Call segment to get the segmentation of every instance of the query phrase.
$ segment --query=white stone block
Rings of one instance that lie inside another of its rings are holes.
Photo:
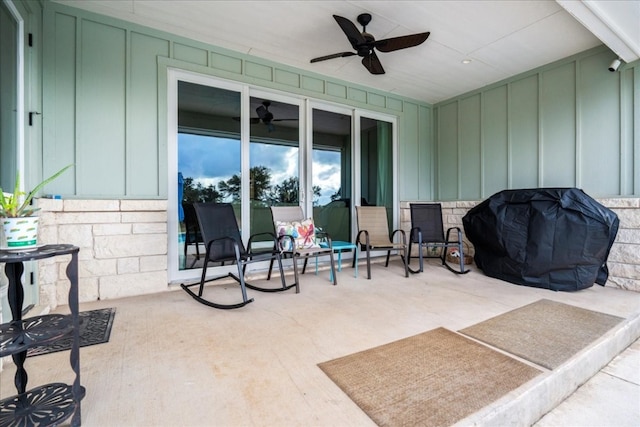
[[[608,266],[611,277],[612,276],[629,279],[640,280],[640,265],[626,264],[617,263],[613,262],[608,262]]]
[[[164,222],[156,222],[154,223],[136,223],[132,224],[132,232],[135,234],[158,234],[167,233],[167,224]]]
[[[62,211],[63,207],[63,200],[59,199],[35,198],[34,200],[35,204],[40,210],[40,212],[47,211]]]
[[[58,227],[54,226],[45,226],[39,225],[38,232],[38,244],[54,244],[58,243]]]
[[[614,243],[611,249],[608,260],[612,262],[640,265],[640,251],[638,251],[639,245],[629,244]]]
[[[118,224],[93,224],[93,235],[98,235],[102,236],[107,235],[124,235],[132,233],[132,228],[133,224],[127,223],[129,224],[116,223]]]
[[[99,278],[95,277],[91,278],[83,278],[79,280],[79,302],[86,302],[97,301],[99,298]]]
[[[69,213],[63,213],[58,215],[56,220],[58,224],[96,224],[121,223],[121,214],[118,212],[88,212],[82,213],[73,212]]]
[[[58,228],[58,242],[63,243],[72,244],[81,248],[88,248],[93,247],[93,237],[92,226],[89,224],[71,224],[67,225],[60,225]]]
[[[121,258],[117,259],[117,274],[121,275],[126,274],[136,273],[140,272],[140,263],[138,257],[129,257],[125,258]]]
[[[619,229],[616,238],[616,243],[627,243],[634,244],[639,246],[638,250],[640,251],[640,229]]]
[[[161,292],[168,290],[168,281],[166,272],[149,272],[145,273],[130,274],[122,275],[101,277],[99,282],[100,300],[111,299]]]
[[[117,274],[117,259],[89,259],[79,262],[79,271],[78,273],[80,278],[98,277],[108,275],[113,275]]]
[[[166,223],[167,219],[167,212],[122,212],[122,223],[148,223],[157,222]]]
[[[640,208],[640,198],[608,198],[606,199],[597,199],[598,202],[610,209],[617,208]]]
[[[640,292],[640,280],[636,280],[632,279],[622,278],[614,276],[609,276],[607,283],[606,281],[606,286],[611,286],[622,289],[636,292]]]
[[[120,211],[120,204],[119,200],[88,200],[68,199],[64,199],[64,212],[99,212]]]
[[[135,212],[146,211],[159,211],[166,212],[168,204],[167,200],[120,200],[120,207],[121,211],[131,211]]]
[[[620,222],[620,229],[640,229],[640,209],[612,209],[618,215]]]
[[[56,305],[68,305],[69,301],[68,296],[69,296],[70,284],[69,280],[60,280],[55,283],[56,295]]]
[[[167,264],[167,255],[160,255],[158,256],[148,256],[140,257],[140,272],[162,271],[166,271],[168,267]]]
[[[44,263],[40,262],[38,266],[38,281],[41,287],[44,284],[53,284],[58,280],[59,276],[59,267],[57,263]]]
[[[113,236],[95,236],[95,246],[96,258],[100,259],[111,258],[117,258],[141,256],[156,255],[162,255],[167,253],[167,234],[160,235],[148,234],[137,234],[135,235]]]

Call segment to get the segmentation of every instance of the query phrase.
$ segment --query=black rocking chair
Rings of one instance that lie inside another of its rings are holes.
[[[194,203],[195,209],[206,250],[201,278],[199,282],[186,285],[181,283],[182,288],[197,301],[208,306],[221,309],[233,309],[242,307],[254,300],[248,299],[246,288],[264,292],[276,292],[285,291],[295,286],[297,294],[299,290],[297,283],[287,286],[285,281],[280,252],[277,248],[277,241],[275,235],[268,233],[273,240],[273,245],[266,249],[252,251],[252,241],[257,235],[251,236],[247,248],[244,247],[232,205],[227,203]],[[279,265],[282,287],[274,288],[262,288],[245,282],[244,276],[247,264],[263,261],[271,261],[276,260]],[[237,281],[240,285],[243,301],[235,304],[220,304],[203,298],[204,285],[208,282],[230,277]],[[206,278],[208,263],[219,263],[224,266],[226,262],[237,263],[237,275],[231,273],[210,279]],[[193,292],[189,287],[198,286],[198,293]]]
[[[410,204],[411,220],[411,228],[409,244],[409,262],[411,258],[411,252],[413,244],[418,245],[419,270],[409,269],[413,273],[423,272],[423,258],[440,258],[444,266],[451,271],[457,274],[465,274],[471,270],[465,270],[463,244],[463,233],[459,227],[452,227],[448,228],[445,237],[443,222],[441,204],[437,203],[423,204],[414,204]],[[456,248],[459,256],[459,270],[453,269],[447,262],[446,256],[448,248]],[[432,248],[438,252],[434,255],[424,254],[424,252]],[[451,234],[454,230],[457,234],[456,239],[452,241]]]

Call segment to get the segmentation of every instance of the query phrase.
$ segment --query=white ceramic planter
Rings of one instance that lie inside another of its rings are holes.
[[[6,242],[6,249],[28,249],[37,247],[38,223],[40,219],[36,216],[30,217],[6,218],[1,218]]]

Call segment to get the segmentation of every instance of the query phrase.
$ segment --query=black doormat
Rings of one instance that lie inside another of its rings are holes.
[[[80,338],[80,347],[88,346],[108,342],[109,340],[112,326],[115,314],[115,308],[106,308],[102,309],[80,312],[79,314],[80,330],[79,328]],[[73,338],[70,334],[54,342],[46,345],[32,347],[28,350],[27,357],[47,354],[71,349]]]

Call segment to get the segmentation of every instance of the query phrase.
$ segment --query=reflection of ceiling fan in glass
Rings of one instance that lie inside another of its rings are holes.
[[[261,123],[267,126],[268,132],[274,131],[275,129],[273,122],[288,121],[298,121],[298,118],[275,118],[272,112],[269,111],[269,107],[271,106],[271,101],[265,100],[256,108],[256,112],[258,116],[254,118],[250,118],[250,124],[256,124]],[[234,120],[240,120],[240,117],[234,117]]]

